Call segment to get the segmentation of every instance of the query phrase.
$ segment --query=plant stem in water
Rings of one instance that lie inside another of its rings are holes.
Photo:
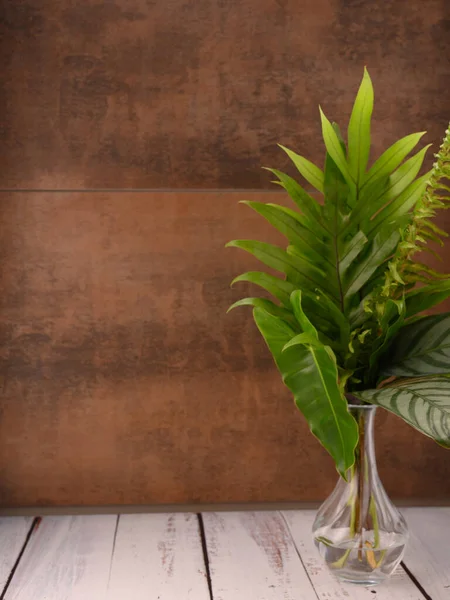
[[[364,517],[363,512],[364,475],[365,455],[364,456],[365,432],[365,420],[364,415],[361,415],[359,419],[359,440],[356,458],[357,464],[356,470],[358,479],[358,486],[356,502],[356,513],[355,517],[356,525],[355,524],[356,533],[359,537],[358,559],[362,562],[363,556],[363,538],[362,534]]]
[[[372,495],[370,500],[369,511],[372,518],[374,534],[374,549],[378,548],[380,544],[380,538],[378,518],[376,507],[373,495]]]
[[[351,473],[350,477],[351,485],[351,490],[350,497],[347,504],[351,507],[350,528],[350,537],[354,539],[355,533],[356,514],[355,505],[355,487],[357,483],[355,479],[355,464],[351,468]]]

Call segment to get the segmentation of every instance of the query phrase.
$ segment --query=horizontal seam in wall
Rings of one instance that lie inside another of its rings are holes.
[[[279,190],[246,188],[216,188],[218,189],[208,188],[201,189],[193,188],[102,188],[58,189],[48,189],[10,188],[0,189],[0,193],[91,193],[95,192],[100,193],[122,193],[126,192],[141,193],[264,193],[285,195],[286,193]],[[314,190],[306,190],[311,193]]]

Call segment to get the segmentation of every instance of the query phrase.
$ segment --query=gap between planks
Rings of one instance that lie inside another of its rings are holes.
[[[347,600],[373,600],[374,596],[378,600],[428,600],[411,580],[403,568],[399,567],[392,576],[390,580],[374,588],[370,588],[344,583],[335,578],[325,565],[314,544],[311,531],[315,515],[313,511],[286,511],[282,513],[306,569],[310,577],[319,598],[329,598]]]
[[[407,569],[432,600],[450,600],[450,508],[446,507],[425,509],[415,508],[407,508],[402,511],[406,518],[411,532],[411,536],[406,550],[404,562]]]
[[[0,546],[0,600],[3,600],[24,552],[33,532],[38,526],[40,522],[40,517],[32,518],[28,517],[16,518],[0,518],[1,545]]]
[[[152,600],[210,600],[197,515],[180,513],[165,515],[121,515],[119,519],[113,515],[44,518],[38,530],[31,537],[5,596],[5,600],[148,600],[150,592]]]
[[[65,517],[45,517],[38,529],[31,519],[0,519],[0,532],[3,552],[0,556],[4,587],[9,577],[10,582],[0,599],[13,600],[148,600],[150,591],[152,600],[262,600],[317,600],[328,599],[363,600],[375,597],[379,600],[423,600],[430,597],[434,600],[450,600],[450,570],[448,546],[444,529],[450,528],[450,509],[410,509],[405,513],[412,529],[417,531],[421,541],[413,535],[405,561],[408,569],[427,595],[422,594],[403,569],[399,569],[390,582],[372,590],[339,583],[324,566],[314,546],[311,534],[314,511],[249,512],[190,514],[116,515]]]

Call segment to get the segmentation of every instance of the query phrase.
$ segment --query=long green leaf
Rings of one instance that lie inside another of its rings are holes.
[[[355,245],[349,244],[347,239],[342,233],[346,226],[349,212],[353,200],[350,188],[332,157],[327,151],[325,164],[324,181],[324,197],[323,216],[326,226],[332,236],[330,247],[333,254],[333,270],[329,277],[335,281],[334,289],[337,296],[340,309],[344,311],[344,301],[342,289],[342,277],[359,251],[355,251]],[[333,130],[335,131],[343,152],[345,148],[338,127],[334,123]]]
[[[365,67],[363,78],[358,92],[354,104],[348,127],[348,161],[350,172],[357,185],[363,180],[369,156],[371,138],[370,135],[370,124],[373,107],[374,95],[371,79]]]
[[[303,331],[308,334],[314,338],[318,339],[318,335],[316,330],[312,323],[308,318],[303,309],[302,304],[302,294],[301,290],[295,290],[291,295],[291,304],[293,312]]]
[[[262,242],[251,240],[232,240],[226,244],[226,247],[237,247],[250,253],[266,265],[278,271],[286,274],[293,266],[293,262],[284,250],[274,245]]]
[[[368,382],[375,378],[375,384],[379,361],[391,347],[395,337],[405,321],[405,303],[403,299],[397,301],[390,299],[386,303],[385,312],[381,320],[381,332],[373,347],[370,357],[369,362],[370,369],[368,375]]]
[[[402,328],[398,334],[382,367],[381,374],[386,377],[394,375],[400,377],[442,374],[450,374],[450,313],[428,316]]]
[[[429,172],[424,175],[413,182],[392,202],[385,207],[374,219],[362,226],[367,236],[373,235],[377,231],[384,227],[386,222],[391,221],[408,213],[415,205],[422,196],[429,180],[430,173]]]
[[[355,259],[360,253],[368,241],[366,237],[362,231],[358,231],[352,238],[345,243],[339,253],[339,273],[342,278]]]
[[[319,242],[316,238],[312,240],[315,236],[306,228],[291,214],[282,207],[275,204],[269,204],[252,201],[241,201],[241,203],[246,204],[262,216],[287,238],[290,243],[296,245],[302,252],[305,258],[315,264],[320,264],[324,261],[324,257],[327,247]],[[320,251],[316,250],[319,245]]]
[[[385,198],[382,200],[390,201],[394,199],[402,193],[414,180],[417,176],[423,163],[427,151],[431,146],[433,144],[428,144],[404,163],[390,175],[388,189],[387,187]]]
[[[247,272],[233,279],[232,285],[236,282],[247,282],[256,284],[270,293],[282,303],[289,313],[281,310],[279,306],[267,299],[250,297],[241,299],[229,307],[228,312],[239,306],[256,306],[264,308],[269,312],[278,316],[297,327],[298,323],[293,315],[290,299],[290,295],[295,288],[291,283],[263,272]],[[318,291],[314,293],[304,292],[303,297],[304,310],[319,332],[320,339],[329,345],[342,349],[342,343],[331,341],[341,339],[347,332],[344,318],[327,295]]]
[[[295,331],[280,319],[271,315],[265,311],[257,308],[254,312],[254,319],[269,348],[282,375],[285,385],[293,392],[296,405],[306,418],[312,432],[333,458],[340,474],[345,478],[347,470],[354,464],[354,451],[358,438],[358,428],[356,422],[349,412],[346,401],[339,387],[336,360],[331,350],[323,346],[319,348],[311,346],[296,346],[283,352],[285,345],[296,335]]]
[[[422,165],[426,152],[431,145],[427,145],[416,154],[409,159],[390,175],[386,175],[382,177],[376,178],[362,190],[357,204],[352,214],[352,221],[356,223],[363,220],[369,221],[377,212],[387,204],[399,196],[415,179]]]
[[[239,300],[234,303],[228,308],[227,313],[241,306],[248,306],[265,310],[269,314],[281,319],[290,325],[290,327],[297,331],[299,330],[299,326],[292,312],[284,308],[277,305],[270,300],[265,298],[252,297],[248,297]]]
[[[308,219],[308,224],[312,231],[317,231],[320,235],[327,234],[321,222],[321,213],[320,206],[317,201],[304,190],[293,178],[278,170],[267,168],[267,170],[277,176],[282,186],[287,192],[291,198],[302,212]]]
[[[251,240],[234,240],[227,243],[225,247],[236,247],[246,251],[254,256],[264,264],[286,275],[288,280],[297,287],[301,287],[314,292],[317,287],[327,289],[329,285],[323,272],[309,263],[300,255],[294,255],[295,250],[295,246],[289,246],[290,253],[274,245],[262,242]]]
[[[327,292],[339,303],[339,290],[333,272],[329,273],[329,269],[325,269],[323,264],[316,266],[312,263],[306,261],[304,256],[300,249],[293,245],[287,247],[287,253],[294,261],[298,272],[308,279],[311,283],[315,283],[316,287]]]
[[[231,286],[238,282],[246,282],[255,284],[269,292],[283,304],[289,308],[291,307],[290,302],[290,295],[295,288],[291,283],[269,274],[257,271],[253,271],[244,273],[238,276],[231,282]]]
[[[298,222],[302,227],[302,234],[307,244],[327,260],[329,260],[329,256],[330,254],[328,240],[323,237],[319,237],[316,233],[312,232],[308,227],[308,223],[307,219],[297,211],[285,206],[268,203],[269,206],[277,206],[277,209],[285,213]],[[329,237],[327,232],[327,238]]]
[[[333,322],[339,333],[339,338],[343,347],[347,348],[350,335],[350,325],[346,317],[340,310],[336,304],[329,296],[318,290],[315,297],[315,302],[316,302],[314,314],[316,313],[319,306],[322,310],[326,311],[327,317]],[[302,306],[308,318],[310,318],[309,303],[309,298],[304,292],[302,295]]]
[[[345,325],[341,324],[339,316],[337,316],[336,311],[343,317],[332,299],[325,293],[319,290],[312,292],[302,289],[302,304],[304,311],[317,329],[321,331],[328,336],[332,336],[335,340],[339,338],[341,329],[345,329]]]
[[[318,168],[315,164],[282,145],[278,144],[281,149],[287,154],[300,173],[314,188],[320,192],[323,192],[324,174],[322,170]]]
[[[329,346],[334,350],[340,352],[347,351],[350,335],[350,327],[345,317],[340,311],[333,300],[326,294],[318,290],[314,296],[311,293],[300,290],[294,290],[291,295],[291,309],[301,302],[302,309],[301,313],[295,308],[295,317],[305,331],[313,337],[317,338],[317,334],[319,334],[319,340],[324,344]]]
[[[317,347],[321,346],[319,339],[313,335],[304,332],[304,333],[299,334],[292,338],[283,348],[283,352],[290,348],[294,346],[303,345],[309,345],[307,344],[313,345]]]
[[[389,175],[402,163],[405,158],[417,144],[426,132],[421,132],[408,135],[396,142],[379,157],[367,173],[363,183],[363,187],[367,186],[371,181],[377,178]]]
[[[350,189],[341,172],[328,152],[326,155],[324,177],[324,204],[322,208],[322,212],[326,228],[333,237],[333,243],[335,244],[346,223],[346,218],[350,209],[349,203],[351,203],[351,194]]]
[[[356,396],[363,401],[380,406],[386,409],[400,417],[412,426],[426,435],[432,438],[444,447],[450,448],[450,379],[446,377],[435,377],[411,379],[389,387],[352,392]]]
[[[450,296],[450,279],[445,280],[430,284],[409,291],[406,296],[406,318],[411,317],[438,304],[446,299]]]
[[[327,151],[349,185],[354,187],[355,183],[350,171],[345,154],[338,136],[330,121],[326,117],[321,108],[320,109],[320,113],[322,125],[322,131],[323,137]]]
[[[379,231],[371,243],[370,250],[362,260],[355,265],[355,267],[349,270],[345,279],[344,290],[344,295],[346,300],[361,289],[375,272],[380,265],[393,253],[400,239],[400,233],[395,229],[393,232],[390,227],[383,230]]]
[[[353,300],[353,304],[352,308],[348,312],[348,317],[352,330],[360,327],[367,321],[371,319],[371,313],[366,310],[368,304],[373,298],[372,294],[367,294],[366,296],[360,299],[356,295]]]

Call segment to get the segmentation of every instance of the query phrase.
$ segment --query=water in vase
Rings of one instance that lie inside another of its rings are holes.
[[[373,426],[376,407],[364,405],[356,406],[350,405],[350,411],[358,422],[360,431],[360,440],[355,453],[355,464],[347,474],[347,480],[340,478],[333,492],[319,509],[313,527],[313,535],[315,543],[330,570],[338,577],[348,582],[370,585],[381,583],[389,577],[401,561],[408,538],[408,529],[404,518],[388,497],[381,482],[377,471],[373,435]]]

